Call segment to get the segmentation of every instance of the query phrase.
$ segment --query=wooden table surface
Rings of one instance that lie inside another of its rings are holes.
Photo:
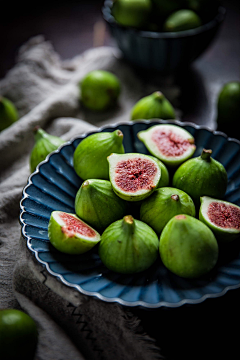
[[[43,34],[47,40],[51,41],[57,53],[64,59],[69,59],[95,46],[107,45],[116,46],[108,31],[104,26],[101,11],[103,1],[49,1],[48,5],[38,5],[35,1],[32,6],[22,3],[16,6],[8,5],[0,24],[0,41],[1,45],[0,68],[0,79],[4,77],[7,72],[14,64],[16,54],[20,46],[32,36]],[[232,360],[239,357],[238,342],[235,338],[236,331],[239,335],[240,294],[239,290],[230,291],[221,298],[207,300],[196,306],[183,306],[179,309],[163,309],[154,313],[136,309],[135,312],[141,317],[146,331],[155,337],[167,360],[191,359]],[[182,92],[181,110],[183,115],[182,120],[207,125],[214,123],[216,115],[216,99],[221,86],[228,81],[240,81],[240,17],[239,0],[227,0],[222,2],[227,10],[227,15],[224,23],[215,41],[207,50],[190,68],[188,74],[184,74],[178,79]],[[236,350],[236,357],[232,356]],[[240,133],[238,129],[236,136]]]

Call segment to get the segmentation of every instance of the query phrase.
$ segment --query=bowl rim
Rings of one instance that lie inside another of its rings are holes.
[[[184,38],[194,36],[208,31],[221,24],[225,18],[227,10],[223,5],[219,4],[217,9],[217,13],[213,19],[206,23],[196,28],[177,32],[162,32],[142,30],[135,28],[128,27],[118,24],[111,13],[111,7],[114,1],[110,0],[105,0],[102,9],[102,15],[107,24],[113,28],[116,28],[126,32],[127,30],[130,34],[134,34],[143,38],[156,39],[169,39]]]

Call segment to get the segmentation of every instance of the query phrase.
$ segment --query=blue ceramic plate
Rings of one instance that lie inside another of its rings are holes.
[[[38,262],[45,266],[49,273],[59,279],[66,285],[76,289],[81,293],[109,302],[116,302],[128,306],[142,306],[146,308],[171,307],[177,307],[186,303],[190,304],[199,303],[207,298],[223,296],[228,290],[240,287],[240,251],[237,243],[230,244],[224,252],[223,256],[213,271],[203,278],[195,280],[186,280],[171,273],[160,263],[160,257],[152,267],[146,271],[138,274],[129,276],[114,273],[105,268],[98,255],[97,247],[85,254],[78,256],[66,255],[59,252],[51,246],[48,237],[48,224],[51,212],[57,210],[73,213],[76,193],[82,182],[73,169],[73,153],[79,143],[92,132],[73,139],[62,146],[56,151],[52,153],[38,166],[36,170],[29,178],[20,203],[20,220],[23,236],[26,241],[29,251],[33,252]],[[225,199],[240,206],[240,141],[229,138],[223,133],[211,131],[206,128],[193,124],[176,121],[151,120],[136,122],[129,122],[102,127],[98,132],[105,132],[120,129],[124,134],[124,144],[126,152],[135,152],[148,153],[144,145],[137,138],[138,132],[160,123],[174,123],[188,130],[195,138],[197,148],[194,156],[199,156],[203,147],[212,149],[214,158],[224,165],[228,173],[228,186]]]

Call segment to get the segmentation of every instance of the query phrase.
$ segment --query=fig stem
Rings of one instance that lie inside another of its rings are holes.
[[[177,194],[173,194],[172,196],[171,194],[171,198],[176,201],[180,200],[179,199],[179,196]]]
[[[33,130],[34,135],[35,139],[35,141],[37,141],[42,138],[45,134],[45,132],[41,127],[37,125]]]
[[[123,228],[127,233],[128,234],[132,234],[134,232],[135,226],[134,218],[130,215],[126,215],[128,216],[124,216],[122,226],[123,224]]]
[[[163,92],[157,91],[155,93],[154,91],[154,95],[153,93],[155,99],[162,101],[164,99],[164,95],[161,93]]]
[[[201,158],[206,161],[210,161],[211,156],[212,154],[212,150],[210,149],[203,149],[201,154]]]

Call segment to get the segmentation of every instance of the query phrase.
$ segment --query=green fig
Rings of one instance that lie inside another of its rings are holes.
[[[181,9],[169,15],[169,16],[164,23],[163,27],[164,31],[171,32],[175,32],[188,30],[196,28],[200,26],[201,26],[202,22],[199,16],[193,10],[187,9]]]
[[[160,180],[156,188],[165,187],[169,185],[169,172],[167,168],[164,163],[157,158],[152,156],[151,156],[158,164],[160,168],[161,172],[161,175]]]
[[[232,203],[225,201],[217,199],[212,198],[207,196],[200,197],[201,203],[199,214],[199,219],[203,222],[212,230],[215,235],[217,240],[221,242],[229,242],[234,240],[240,236],[240,207]]]
[[[140,131],[137,135],[139,140],[143,142],[148,150],[151,154],[159,159],[166,165],[170,167],[174,167],[179,165],[191,157],[194,153],[196,149],[194,142],[194,138],[188,131],[184,129],[179,126],[170,124],[158,124],[160,125],[155,125],[145,130]]]
[[[186,192],[190,195],[194,202],[197,207],[200,205],[200,197],[205,196],[203,195],[221,199],[225,194],[228,180],[227,173],[224,167],[221,163],[216,160],[212,158],[212,149],[203,149],[201,155],[192,159],[188,160],[181,165],[179,167],[174,174],[172,183],[174,187],[178,188]]]
[[[82,140],[78,145],[74,152],[73,161],[73,166],[76,172],[83,180],[92,179],[102,179],[109,180],[109,167],[108,163],[107,158],[111,153],[115,153],[124,154],[125,150],[123,144],[123,134],[120,130],[116,130],[112,132],[103,132],[92,134]]]
[[[160,91],[157,91],[145,97],[144,97],[137,102],[133,107],[131,111],[131,120],[144,119],[151,119],[155,118],[164,119],[175,119],[175,113],[174,109],[171,104],[166,98]]]
[[[21,310],[9,308],[5,309],[0,309],[0,338],[1,360],[15,360],[17,359],[32,360],[35,358],[38,340],[38,330],[36,322],[26,313]]]
[[[76,214],[71,214],[61,211],[53,211],[51,214],[49,223],[48,228],[48,234],[50,242],[58,251],[68,254],[76,255],[84,253],[91,249],[99,242],[101,238],[99,233],[79,218],[78,218]]]
[[[121,198],[128,201],[138,201],[142,200],[150,195],[157,187],[161,177],[161,170],[156,161],[151,157],[147,155],[136,153],[116,154],[112,153],[108,158],[110,179],[114,192]]]
[[[176,215],[181,214],[186,214],[195,217],[195,206],[192,199],[188,194],[181,190],[175,188],[169,187],[163,187],[158,189],[149,197],[142,202],[140,209],[140,220],[152,227],[155,232],[159,235],[162,231],[164,227],[171,218]]]
[[[155,5],[158,17],[163,18],[165,18],[172,13],[177,10],[182,9],[185,4],[185,0],[152,0]]]
[[[117,23],[123,26],[131,27],[140,28],[144,27],[148,22],[152,7],[151,0],[115,0],[112,5],[111,12]]]
[[[146,224],[138,220],[134,219],[131,215],[124,216],[124,218],[113,223],[103,232],[99,246],[99,255],[104,265],[109,269],[115,272],[126,274],[138,273],[147,269],[156,261],[158,254],[159,241],[155,232]]]
[[[119,79],[113,74],[107,71],[101,70],[94,70],[85,75],[79,84],[80,90],[80,96],[82,104],[89,109],[95,111],[102,111],[107,109],[115,105],[120,94],[121,88]]]
[[[110,181],[106,180],[93,179],[89,179],[82,183],[82,184],[76,195],[75,202],[75,211],[78,216],[84,221],[98,231],[102,232],[104,230],[113,222],[117,220],[122,219],[126,213],[128,204],[123,200],[116,195],[112,188]]]
[[[18,117],[18,112],[14,104],[8,99],[4,97],[0,96],[0,131],[1,131],[7,128],[12,125],[12,124],[18,120],[19,116]]]
[[[47,155],[53,151],[58,149],[58,147],[59,147],[65,143],[65,141],[59,137],[48,134],[48,133],[38,126],[36,126],[33,131],[34,132],[35,144],[33,148],[32,149],[30,156],[30,169],[32,173],[35,170],[37,165],[46,158]]]
[[[175,216],[167,223],[162,232],[160,238],[159,250],[161,259],[163,263],[167,268],[169,270],[180,277],[189,278],[196,278],[205,275],[213,269],[217,263],[219,250],[217,241],[212,231],[203,223],[199,220],[191,216],[185,214],[181,214]]]

